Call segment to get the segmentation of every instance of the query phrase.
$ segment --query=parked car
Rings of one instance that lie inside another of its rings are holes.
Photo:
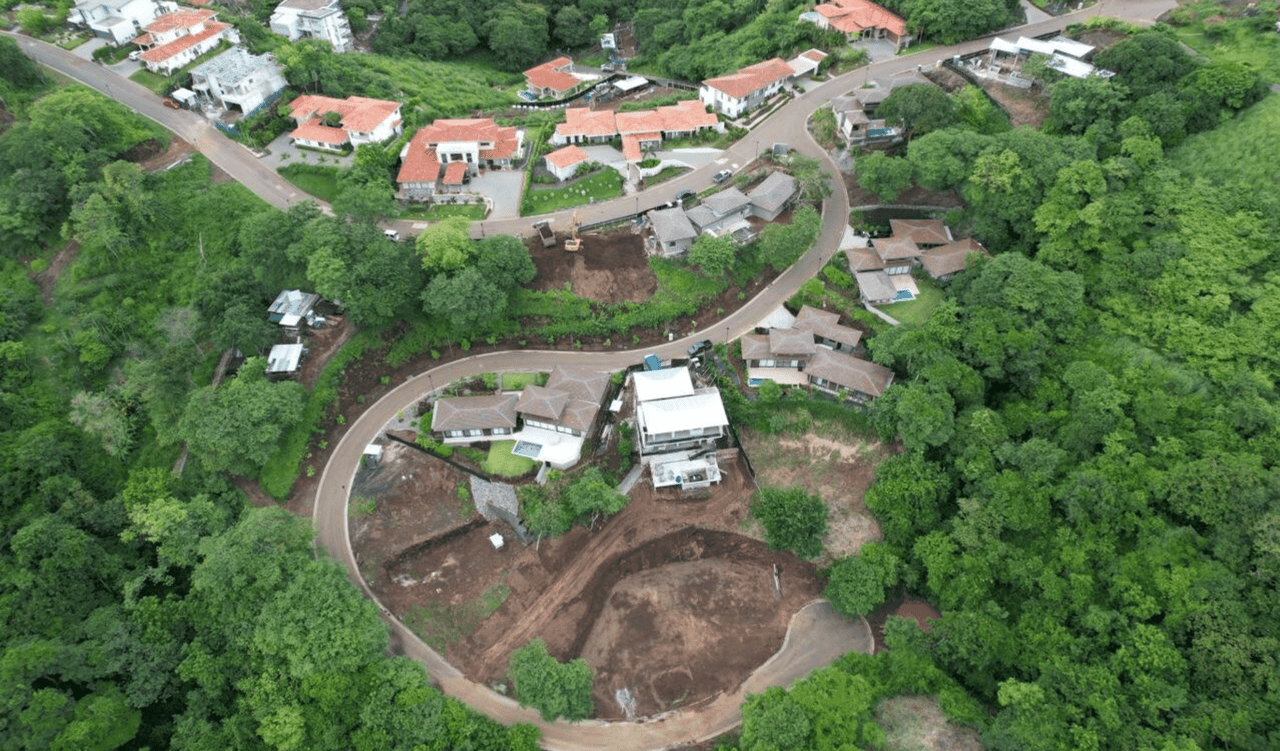
[[[400,235],[398,231],[394,229],[384,229],[384,235],[389,239],[395,242],[400,242]]]
[[[695,343],[688,347],[687,352],[690,358],[696,357],[713,348],[713,345],[710,339],[705,339]]]
[[[691,190],[682,190],[676,194],[672,205],[682,205],[687,201],[695,197],[696,193]]]
[[[732,176],[732,171],[727,168],[716,173],[713,177],[713,181],[718,184],[723,182]]]
[[[173,109],[181,109],[181,105],[175,100],[169,97],[165,97],[162,102],[164,106]]]
[[[137,61],[140,57],[142,50],[134,50],[128,53],[128,60],[133,61]]]

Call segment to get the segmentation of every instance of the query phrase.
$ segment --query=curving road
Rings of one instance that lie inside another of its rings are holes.
[[[848,200],[831,157],[809,137],[805,124],[813,111],[833,96],[845,93],[860,79],[886,77],[911,66],[985,48],[988,41],[980,39],[880,63],[834,78],[786,104],[723,154],[731,167],[744,165],[775,142],[783,142],[826,163],[834,194],[824,202],[822,231],[814,247],[764,291],[725,319],[682,340],[643,350],[595,353],[531,351],[508,351],[475,356],[451,362],[410,378],[365,410],[342,436],[322,474],[313,506],[318,542],[346,566],[349,576],[372,599],[377,600],[358,572],[347,534],[347,488],[352,484],[362,451],[403,406],[419,399],[435,383],[443,384],[479,372],[547,370],[557,364],[617,371],[651,353],[666,358],[682,355],[688,339],[730,340],[746,332],[818,271],[837,247],[847,220]],[[543,723],[534,711],[520,708],[514,701],[468,680],[395,618],[387,615],[393,638],[404,654],[423,663],[445,691],[503,723],[530,722],[542,728],[544,746],[555,751],[660,749],[711,738],[740,723],[739,706],[746,692],[790,683],[852,649],[870,650],[870,632],[864,621],[848,622],[823,603],[813,603],[794,616],[783,649],[756,672],[735,693],[723,695],[708,706],[639,722]],[[244,149],[222,136],[199,115],[164,108],[152,92],[57,47],[16,34],[24,51],[41,63],[105,93],[189,140],[211,161],[269,203],[281,208],[308,199]],[[680,190],[705,188],[718,164],[704,167],[642,193],[577,209],[582,223],[605,222],[666,203]],[[1116,16],[1132,22],[1149,23],[1176,5],[1172,0],[1104,0],[1089,9],[1004,32],[1033,36],[1094,15]],[[541,217],[565,227],[571,210],[544,216],[475,223],[476,234],[523,234]]]

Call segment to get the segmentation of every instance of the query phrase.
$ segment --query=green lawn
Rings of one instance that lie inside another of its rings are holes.
[[[533,215],[547,213],[595,201],[601,201],[622,196],[623,177],[613,168],[605,168],[565,188],[555,189],[539,189],[531,187],[526,193],[522,205],[521,215]]]
[[[648,188],[674,178],[689,171],[689,168],[678,166],[670,166],[665,168],[655,175],[644,179],[644,186]]]
[[[501,386],[503,390],[513,391],[522,389],[527,385],[536,383],[540,374],[535,372],[525,372],[523,373],[506,373],[501,375]]]
[[[442,653],[450,646],[468,637],[475,632],[481,622],[500,607],[511,593],[505,582],[505,572],[503,580],[489,587],[476,599],[456,605],[449,605],[439,602],[430,602],[424,606],[412,609],[406,614],[405,623],[430,646]]]
[[[130,80],[140,84],[159,95],[163,96],[168,81],[167,77],[149,71],[144,69],[140,69],[129,76]]]
[[[481,468],[488,474],[503,477],[516,477],[521,476],[533,470],[536,464],[533,460],[512,454],[511,451],[515,444],[514,440],[492,442],[488,456]]]
[[[907,301],[880,306],[886,314],[905,324],[922,324],[930,314],[943,300],[943,293],[936,283],[929,279],[917,277],[916,280],[920,293],[914,300]]]
[[[338,183],[339,167],[302,164],[290,164],[276,170],[291,183],[302,190],[326,202],[332,202],[337,196],[340,190]]]
[[[463,205],[435,205],[427,207],[423,206],[413,206],[406,209],[401,213],[401,218],[408,219],[419,219],[431,221],[438,221],[449,217],[460,216],[474,221],[483,220],[486,214],[486,210],[484,204],[465,204]]]

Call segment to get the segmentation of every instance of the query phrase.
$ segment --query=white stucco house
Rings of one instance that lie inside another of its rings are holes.
[[[735,118],[761,105],[770,96],[780,90],[787,81],[793,77],[796,71],[784,59],[776,58],[745,67],[733,74],[704,80],[699,88],[699,100],[730,118]]]
[[[150,23],[163,14],[178,11],[176,3],[160,0],[80,0],[68,13],[68,21],[73,24],[86,27],[96,36],[105,39],[118,46],[130,42]]]
[[[269,20],[269,26],[272,32],[287,37],[291,42],[303,38],[317,38],[330,42],[334,51],[340,53],[352,50],[354,46],[354,38],[349,21],[337,0],[284,0],[273,12]]]

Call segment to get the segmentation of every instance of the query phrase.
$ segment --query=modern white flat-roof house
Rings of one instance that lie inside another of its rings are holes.
[[[338,0],[284,0],[272,13],[269,22],[271,31],[294,41],[305,37],[323,39],[331,44],[334,51],[340,53],[350,51],[354,46],[354,39],[349,22]]]
[[[175,12],[179,9],[176,3],[158,0],[81,0],[67,14],[70,23],[87,27],[95,36],[103,38],[118,46],[129,42],[141,33],[143,28],[163,14]]]
[[[728,420],[717,388],[696,389],[689,395],[638,401],[636,409],[640,454],[645,455],[704,449],[727,432]],[[636,372],[632,378],[645,374]],[[684,370],[687,376],[687,367],[673,370]]]
[[[271,55],[267,54],[255,56],[242,47],[235,47],[192,69],[192,87],[201,97],[223,109],[237,108],[243,113],[250,113],[259,107],[268,99],[285,88],[287,83]]]

